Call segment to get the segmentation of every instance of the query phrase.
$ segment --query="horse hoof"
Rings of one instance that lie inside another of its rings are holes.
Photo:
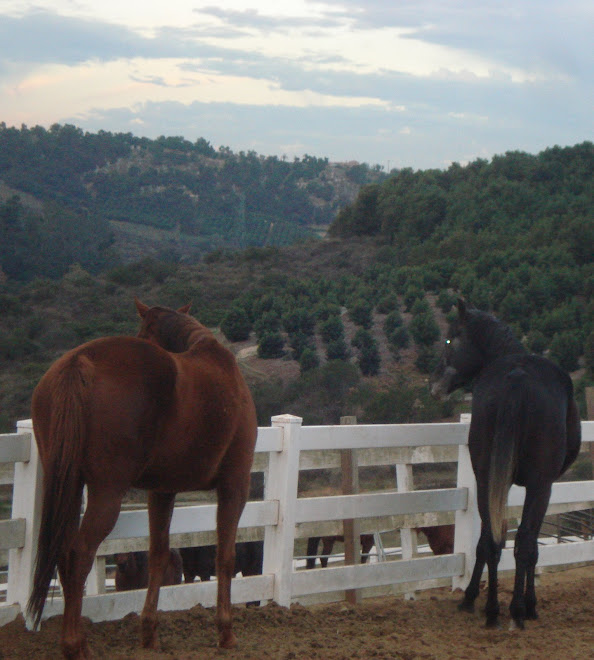
[[[499,620],[497,616],[493,617],[488,617],[485,624],[487,629],[500,629],[501,625]]]
[[[236,647],[237,643],[237,639],[235,635],[231,632],[229,632],[220,636],[219,641],[219,648],[226,649],[232,649]]]
[[[525,628],[524,620],[522,619],[513,619],[510,623],[510,629],[524,630]]]
[[[459,611],[463,611],[469,613],[474,613],[475,609],[474,607],[474,603],[467,602],[464,600],[458,604],[458,609]]]

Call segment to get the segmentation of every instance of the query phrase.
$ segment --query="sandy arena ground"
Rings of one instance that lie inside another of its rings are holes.
[[[456,606],[461,597],[445,588],[422,592],[416,601],[405,601],[401,596],[370,599],[355,607],[340,603],[307,607],[296,605],[288,609],[272,604],[259,608],[236,607],[234,613],[235,631],[240,641],[236,651],[217,651],[213,610],[198,606],[184,612],[160,613],[161,652],[145,651],[138,648],[138,616],[132,614],[119,621],[93,624],[87,621],[90,643],[96,658],[114,660],[174,658],[180,660],[202,660],[215,658],[260,660],[264,658],[283,660],[336,659],[466,659],[563,660],[594,657],[594,564],[561,572],[543,574],[538,589],[540,620],[527,622],[525,631],[509,630],[508,604],[511,596],[512,582],[510,578],[501,579],[502,627],[496,630],[486,630],[481,611],[485,596],[481,594],[476,613],[472,615],[459,612]],[[39,633],[26,632],[22,619],[0,628],[0,656],[2,660],[27,658],[39,660],[60,658],[59,643],[61,617],[56,617],[44,623]]]

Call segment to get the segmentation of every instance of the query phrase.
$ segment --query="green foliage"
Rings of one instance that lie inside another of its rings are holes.
[[[311,370],[319,367],[320,361],[316,351],[310,347],[304,349],[299,360],[300,366],[300,370],[301,374]]]
[[[440,291],[437,300],[437,304],[443,313],[445,314],[450,311],[455,304],[457,299],[456,296],[451,293],[447,290],[444,289]]]
[[[314,334],[315,328],[315,317],[311,312],[305,309],[298,309],[294,308],[282,317],[282,323],[287,333],[292,334],[301,333],[310,336]]]
[[[347,344],[343,338],[339,338],[339,339],[331,341],[327,344],[326,349],[327,360],[330,361],[340,360],[341,361],[346,361],[350,358],[350,353]]]
[[[259,339],[257,353],[260,358],[267,359],[281,358],[285,355],[284,348],[285,340],[280,332],[264,333]]]
[[[432,398],[426,388],[415,387],[408,384],[404,379],[400,379],[386,390],[374,391],[369,392],[367,400],[363,402],[364,410],[360,421],[364,423],[416,423],[430,421],[451,415],[453,410],[454,399],[442,403]]]
[[[590,376],[594,377],[594,330],[588,334],[585,340],[584,347],[585,365],[590,375]]]
[[[358,361],[359,367],[364,376],[374,376],[378,374],[380,369],[381,359],[377,345],[374,341],[372,344],[363,346],[360,350]]]
[[[368,330],[373,324],[373,307],[371,303],[366,300],[358,299],[349,307],[349,316],[354,323]]]
[[[232,342],[246,341],[249,338],[252,327],[248,316],[244,308],[234,307],[225,315],[221,323],[221,329],[227,339]]]
[[[261,317],[255,322],[253,328],[257,336],[259,337],[266,333],[277,332],[281,329],[281,321],[279,316],[276,311],[268,311],[263,313]]]
[[[360,380],[360,373],[355,365],[339,360],[325,362],[319,369],[313,369],[306,371],[300,379],[290,384],[286,389],[284,395],[285,404],[293,413],[302,417],[305,424],[337,424],[341,416],[352,413],[349,407],[349,396]]]
[[[431,311],[418,314],[413,317],[409,325],[409,330],[416,344],[420,346],[427,347],[435,343],[440,336],[439,328]]]
[[[377,309],[378,313],[387,314],[397,311],[399,307],[398,298],[395,293],[389,293],[384,296],[378,301],[377,305]]]
[[[309,349],[313,351],[315,347],[312,340],[312,336],[300,332],[299,332],[289,335],[289,343],[293,351],[293,359],[299,362],[304,351]]]
[[[578,359],[582,353],[583,345],[577,332],[568,331],[555,334],[551,342],[550,349],[550,358],[558,364],[562,368],[569,372],[576,370],[579,366]]]
[[[526,348],[531,352],[537,354],[542,355],[547,347],[547,339],[543,333],[537,330],[532,330],[534,331],[529,332],[526,338]]]
[[[389,337],[395,330],[403,325],[403,319],[400,313],[396,309],[387,315],[384,322],[384,330],[385,334]]]
[[[408,331],[406,327],[401,326],[396,328],[388,335],[388,339],[389,343],[397,349],[403,349],[408,347],[410,342],[410,336]]]
[[[420,346],[415,363],[415,365],[421,374],[429,374],[433,372],[437,365],[439,360],[439,354],[433,346]]]
[[[367,330],[363,328],[359,328],[351,342],[353,346],[361,350],[371,346],[376,343],[371,333]]]
[[[321,323],[319,327],[320,334],[325,344],[342,339],[344,340],[344,325],[341,318],[338,316],[331,316]]]

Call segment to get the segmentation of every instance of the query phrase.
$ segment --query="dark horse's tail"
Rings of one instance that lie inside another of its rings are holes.
[[[492,450],[490,462],[488,495],[490,520],[492,536],[496,544],[501,544],[505,522],[505,509],[507,502],[508,493],[512,483],[517,464],[520,439],[525,426],[525,390],[524,381],[526,374],[522,369],[518,368],[506,375],[505,389],[498,406]]]
[[[36,410],[42,410],[51,416],[47,437],[39,437],[45,470],[44,475],[43,500],[33,587],[26,611],[32,617],[35,628],[39,625],[52,578],[59,559],[71,547],[78,528],[83,486],[81,467],[86,426],[86,414],[89,391],[88,385],[92,377],[93,366],[88,358],[79,354],[71,357],[55,371],[48,372],[34,395],[33,410],[34,424]]]

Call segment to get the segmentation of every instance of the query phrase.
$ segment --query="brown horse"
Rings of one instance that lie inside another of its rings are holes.
[[[124,591],[145,588],[148,586],[149,577],[148,566],[148,553],[144,551],[134,551],[136,552],[118,553],[114,556],[116,566],[115,573],[115,587],[116,591]],[[182,583],[182,557],[179,550],[171,549],[168,563],[163,576],[162,586],[168,586]]]
[[[307,550],[308,557],[306,561],[306,568],[311,569],[315,568],[315,564],[318,553],[318,548],[320,540],[322,541],[322,553],[320,556],[320,563],[323,568],[327,567],[329,556],[332,552],[335,542],[344,542],[344,536],[336,535],[337,536],[311,537],[308,539]],[[374,534],[360,534],[361,552],[361,557],[360,562],[363,564],[367,562],[371,550],[374,544]]]
[[[67,658],[86,658],[91,656],[81,622],[83,588],[98,546],[116,524],[123,496],[130,487],[147,489],[150,537],[148,590],[141,618],[141,635],[144,648],[158,648],[157,609],[159,591],[169,558],[169,528],[177,491],[216,489],[218,497],[217,528],[218,539],[217,562],[218,589],[217,620],[220,647],[231,648],[237,643],[232,630],[230,587],[235,561],[235,539],[238,522],[248,495],[257,424],[253,400],[232,354],[216,340],[210,331],[188,315],[189,305],[176,311],[162,307],[151,308],[135,300],[142,323],[137,337],[113,337],[94,340],[69,352],[52,365],[34,391],[32,405],[33,424],[44,471],[44,496],[34,583],[27,611],[36,625],[40,622],[51,578],[57,565],[65,599],[62,632],[62,651]],[[84,484],[88,490],[88,505],[79,526],[79,515]]]
[[[426,537],[432,552],[436,555],[449,554],[453,553],[455,532],[455,525],[442,525],[426,527],[417,527],[416,530],[422,532]]]

